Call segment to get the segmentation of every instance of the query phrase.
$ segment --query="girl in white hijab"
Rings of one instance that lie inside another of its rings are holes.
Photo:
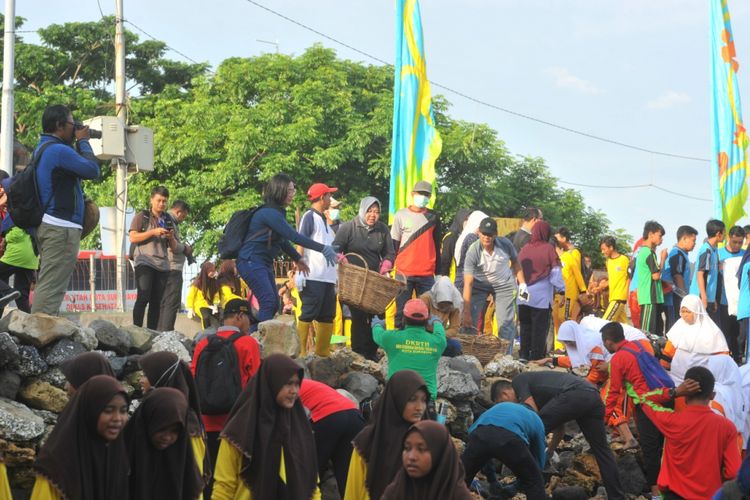
[[[667,334],[668,343],[664,350],[665,354],[672,356],[670,374],[676,385],[683,382],[685,373],[691,366],[705,366],[712,355],[729,351],[724,335],[707,313],[699,297],[692,295],[688,295],[683,298],[680,307],[680,319],[676,321]]]
[[[580,321],[580,325],[591,330],[599,332],[604,325],[610,323],[610,321],[598,317],[592,314],[585,317]],[[643,341],[643,340],[648,341],[648,337],[640,330],[626,323],[621,323],[624,331],[625,339],[632,342]]]
[[[468,218],[464,227],[456,242],[454,253],[454,258],[457,266],[461,264],[461,251],[464,241],[468,235],[473,234],[477,231],[482,220],[488,217],[488,215],[481,211],[473,211]]]
[[[748,411],[746,398],[742,390],[742,376],[736,363],[729,354],[719,354],[708,357],[707,367],[715,377],[715,395],[710,407],[717,413],[721,414],[734,423],[737,430],[742,436],[742,442],[746,444],[748,437],[748,430],[746,426],[746,415]]]

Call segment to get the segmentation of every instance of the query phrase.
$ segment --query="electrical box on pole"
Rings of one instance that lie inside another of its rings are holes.
[[[125,156],[125,132],[121,120],[116,117],[110,116],[98,116],[84,121],[84,124],[89,126],[92,129],[102,131],[102,138],[91,138],[89,141],[95,156],[100,160],[111,160],[115,158],[119,158]]]
[[[134,167],[136,171],[154,171],[154,153],[153,130],[143,126],[136,125],[128,127],[125,139],[125,160],[130,168]]]

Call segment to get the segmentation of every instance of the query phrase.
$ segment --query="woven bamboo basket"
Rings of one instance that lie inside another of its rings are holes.
[[[362,257],[355,253],[345,254],[358,257],[365,264],[365,268],[347,263],[338,263],[338,290],[339,300],[343,303],[357,308],[371,314],[383,315],[389,305],[405,287],[405,284],[370,270]]]
[[[463,354],[475,356],[479,360],[482,365],[486,365],[499,353],[503,353],[508,349],[509,342],[492,335],[457,334],[453,337],[461,343]]]

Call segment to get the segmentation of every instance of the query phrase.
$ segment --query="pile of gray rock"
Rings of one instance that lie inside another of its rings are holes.
[[[192,352],[192,339],[176,331],[161,333],[134,326],[120,326],[105,320],[97,319],[84,326],[64,318],[13,311],[0,320],[0,447],[14,488],[27,489],[33,485],[34,476],[31,468],[37,451],[53,427],[68,398],[64,389],[65,379],[59,368],[60,364],[86,351],[97,350],[108,358],[117,376],[133,399],[141,397],[138,357],[149,352],[170,351],[189,363]],[[493,382],[501,378],[509,379],[531,368],[505,355],[499,354],[484,366],[474,356],[466,355],[453,358],[441,358],[438,368],[438,404],[442,403],[447,413],[446,422],[458,447],[462,448],[475,414],[490,406],[489,390]],[[310,354],[299,360],[307,376],[330,385],[358,402],[376,401],[384,385],[388,368],[386,358],[378,362],[369,361],[347,348],[338,348],[327,359]],[[599,472],[582,436],[574,428],[569,432],[573,438],[563,443],[553,465],[545,473],[552,488],[567,486],[583,487],[592,497],[602,485]],[[255,336],[261,344],[263,357],[278,352],[298,358],[300,351],[299,338],[292,318],[282,317],[261,324]],[[618,453],[624,481],[630,493],[637,494],[645,484],[634,452]]]

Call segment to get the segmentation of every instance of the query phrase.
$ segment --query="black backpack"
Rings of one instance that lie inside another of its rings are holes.
[[[240,210],[233,213],[228,221],[220,238],[217,246],[219,253],[220,259],[236,259],[243,244],[246,239],[250,223],[253,216],[262,205],[251,208]],[[249,238],[252,239],[268,231],[269,235],[269,248],[271,241],[271,229],[263,229]]]
[[[208,415],[224,415],[229,413],[242,390],[239,363],[237,352],[234,346],[234,342],[243,336],[242,332],[238,332],[226,339],[216,334],[209,336],[207,346],[201,351],[197,362],[195,378],[202,413]]]
[[[48,204],[42,205],[36,177],[36,169],[42,154],[49,145],[61,143],[56,141],[48,141],[41,145],[39,149],[34,155],[29,165],[22,171],[13,177],[8,188],[7,199],[8,214],[13,221],[14,225],[22,229],[26,230],[38,227],[41,223]]]

